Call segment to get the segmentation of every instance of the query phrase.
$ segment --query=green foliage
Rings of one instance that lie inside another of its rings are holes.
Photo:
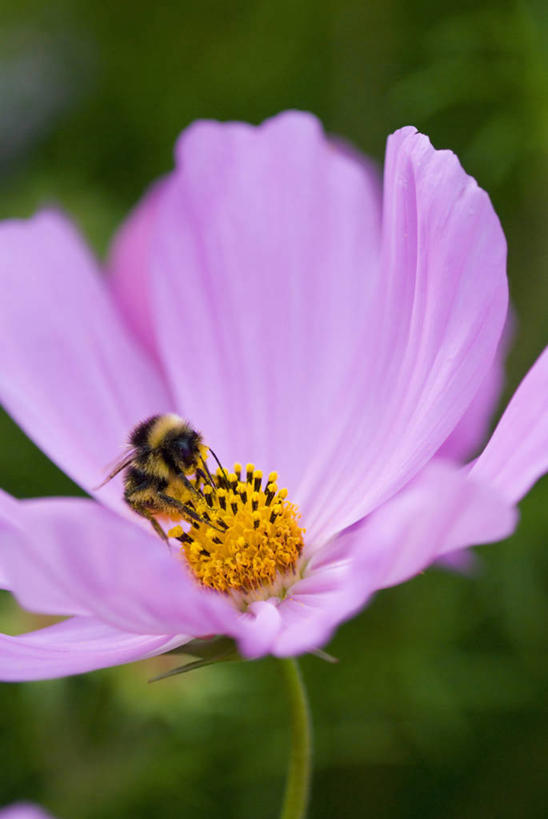
[[[326,0],[157,3],[54,0],[14,3],[1,0],[2,128],[0,132],[1,216],[26,215],[45,202],[58,202],[74,215],[101,256],[117,223],[151,180],[169,168],[175,135],[193,119],[204,116],[257,121],[286,107],[308,108],[321,116],[326,126],[381,160],[386,133],[410,121],[431,135],[434,145],[453,148],[492,197],[508,236],[511,289],[518,320],[516,352],[510,356],[509,388],[513,388],[546,341],[548,130],[546,45],[548,29],[544,4],[494,0],[481,4],[469,2]],[[544,769],[548,749],[546,599],[548,518],[545,480],[522,505],[523,524],[509,542],[480,550],[480,573],[470,578],[434,570],[403,586],[380,594],[358,618],[340,628],[328,650],[341,660],[334,666],[312,657],[302,663],[311,690],[317,760],[311,817],[369,816],[378,819],[544,816],[548,791]],[[276,662],[224,663],[150,685],[146,680],[178,664],[175,656],[62,681],[4,686],[0,689],[4,755],[0,783],[0,804],[22,798],[35,799],[63,819],[189,816],[239,818],[275,816],[281,797],[288,741],[286,706]],[[79,492],[6,418],[1,418],[0,483],[18,496]],[[6,595],[0,601],[8,632],[39,626],[39,619],[20,612]]]

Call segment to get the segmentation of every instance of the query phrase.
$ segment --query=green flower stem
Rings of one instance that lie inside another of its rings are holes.
[[[290,707],[292,726],[291,749],[283,807],[279,819],[305,819],[309,796],[311,767],[311,723],[307,696],[300,670],[296,660],[292,659],[283,659],[279,661],[286,684]]]

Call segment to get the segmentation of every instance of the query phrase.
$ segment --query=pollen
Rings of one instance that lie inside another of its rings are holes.
[[[214,474],[200,471],[193,482],[194,491],[186,499],[192,510],[192,516],[184,516],[180,523],[169,531],[167,535],[181,542],[181,552],[194,575],[203,585],[223,593],[238,592],[247,593],[271,586],[281,579],[294,573],[304,545],[303,539],[304,529],[299,526],[300,514],[297,507],[287,500],[288,491],[277,487],[277,473],[271,471],[265,481],[262,471],[249,463],[244,468],[238,462],[231,473],[220,466]]]

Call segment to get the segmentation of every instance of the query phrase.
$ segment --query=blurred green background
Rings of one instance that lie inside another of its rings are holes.
[[[198,116],[256,121],[291,106],[317,113],[326,125],[381,161],[387,133],[409,122],[430,134],[435,146],[452,148],[493,199],[509,241],[509,273],[518,326],[508,368],[508,396],[546,342],[548,291],[548,128],[547,65],[548,7],[545,2],[435,2],[431,0],[277,0],[174,2],[51,0],[44,2],[0,0],[0,216],[27,215],[40,205],[57,201],[73,215],[101,256],[113,231],[148,183],[171,166],[172,144],[181,129]],[[546,480],[522,503],[522,522],[516,535],[504,544],[480,549],[480,573],[471,578],[433,570],[403,586],[381,593],[361,616],[340,628],[329,649],[341,661],[334,667],[312,657],[302,660],[314,713],[316,761],[311,817],[546,817],[548,800],[548,658],[547,647],[548,509]],[[147,678],[173,664],[165,659],[58,681],[0,687],[2,747],[0,805],[22,798],[38,801],[62,819],[105,817],[275,817],[280,803],[288,745],[287,706],[275,660],[216,667],[148,686]],[[0,484],[18,496],[78,492],[5,417],[1,418]],[[0,600],[6,632],[38,627],[39,619],[19,611],[6,594]]]

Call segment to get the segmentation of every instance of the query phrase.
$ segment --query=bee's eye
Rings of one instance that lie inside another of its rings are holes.
[[[191,448],[188,441],[181,439],[176,442],[179,450],[183,456],[188,456],[191,452]]]

